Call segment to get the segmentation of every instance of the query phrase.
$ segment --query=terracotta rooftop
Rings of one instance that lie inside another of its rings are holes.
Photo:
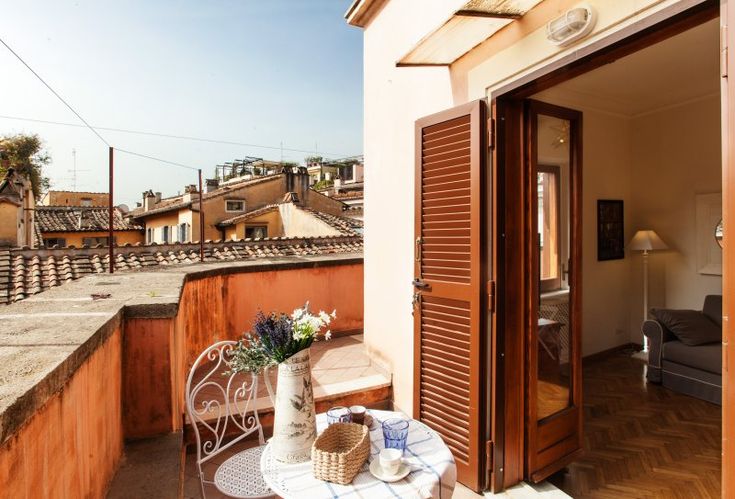
[[[35,219],[36,226],[41,233],[56,232],[95,232],[108,230],[108,208],[104,207],[51,206],[36,206]],[[119,210],[114,209],[113,227],[114,231],[142,231],[143,227],[125,218]]]
[[[134,218],[142,218],[154,214],[162,213],[174,210],[178,210],[190,207],[195,210],[198,209],[197,203],[198,199],[184,202],[184,195],[180,195],[162,199],[158,204],[157,202],[151,210],[144,211],[142,207],[136,208],[129,213]],[[228,184],[222,184],[217,190],[203,194],[203,199],[206,200],[229,194],[234,190],[240,189],[244,187],[274,180],[280,178],[283,174],[279,173]]]
[[[353,199],[361,199],[364,197],[362,189],[358,191],[351,191],[338,193],[331,196],[333,198],[338,200]]]
[[[91,274],[101,274],[107,271],[109,259],[106,248],[86,248],[34,249],[22,248],[0,251],[0,304],[16,302],[46,290]],[[290,257],[354,253],[361,254],[363,247],[362,236],[350,236],[275,238],[252,240],[206,242],[204,262],[232,262],[263,258]],[[116,248],[115,271],[130,271],[159,268],[165,266],[199,263],[199,244],[180,244],[140,246],[127,245]]]
[[[352,218],[337,216],[322,212],[318,212],[308,208],[300,208],[311,213],[316,217],[337,230],[344,235],[354,235],[361,234],[364,226],[363,221]]]
[[[225,227],[234,225],[240,222],[243,222],[272,212],[278,209],[281,203],[275,203],[245,213],[222,221],[217,224],[218,227]]]

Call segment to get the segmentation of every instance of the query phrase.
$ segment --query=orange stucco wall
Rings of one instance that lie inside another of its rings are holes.
[[[332,331],[362,330],[363,321],[363,277],[362,262],[342,265],[220,275],[187,281],[182,292],[177,317],[168,319],[134,318],[126,319],[123,360],[123,381],[124,425],[126,438],[142,438],[181,429],[184,412],[184,388],[189,368],[204,349],[217,341],[240,338],[251,325],[257,310],[290,312],[309,299],[313,310],[337,311],[337,318],[332,324]]]
[[[109,197],[107,193],[94,193],[86,192],[64,191],[50,191],[45,195],[40,204],[48,206],[83,206],[83,200],[89,200],[91,206],[107,206],[109,201]]]
[[[55,395],[14,435],[0,447],[0,483],[4,487],[0,492],[0,497],[15,498],[60,497],[103,497],[122,457],[123,445],[121,397],[121,364],[122,336],[119,327],[78,369],[61,391]]]
[[[64,238],[67,246],[82,247],[84,238],[93,237],[108,237],[108,232],[101,231],[99,232],[56,232],[42,233],[42,238]],[[126,244],[144,243],[144,233],[141,231],[118,231],[113,233],[118,246]]]
[[[181,303],[187,301],[194,306],[180,307],[180,314],[186,314],[186,350],[187,364],[191,365],[199,353],[214,342],[226,339],[239,339],[251,326],[257,312],[283,311],[289,313],[309,300],[311,310],[337,311],[337,318],[332,324],[332,331],[361,330],[363,323],[363,265],[359,263],[346,265],[223,275],[192,281],[186,284]]]

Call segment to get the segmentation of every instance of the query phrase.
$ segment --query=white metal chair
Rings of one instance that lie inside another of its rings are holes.
[[[233,341],[222,341],[209,346],[196,360],[189,374],[186,387],[186,408],[190,422],[196,436],[197,448],[196,461],[200,479],[202,498],[206,497],[205,483],[212,484],[222,493],[235,498],[262,498],[273,497],[273,493],[263,480],[260,468],[260,459],[265,442],[262,428],[255,405],[256,401],[258,381],[257,373],[239,376],[243,381],[235,381],[236,374],[224,374],[230,369],[226,362],[231,358],[237,342]],[[256,432],[260,445],[238,453],[229,458],[218,467],[212,480],[205,480],[202,468],[204,463]],[[206,366],[206,373],[201,380],[194,380],[197,369],[206,364],[212,364]],[[227,432],[234,429],[243,432],[232,440],[225,442]]]

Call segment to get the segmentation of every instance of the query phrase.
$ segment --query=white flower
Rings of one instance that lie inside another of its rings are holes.
[[[326,340],[330,340],[331,338],[331,331],[329,330],[327,330],[324,336]]]
[[[292,315],[292,318],[296,320],[297,320],[302,316],[304,312],[303,309],[299,308],[295,309]]]
[[[331,319],[329,315],[323,311],[320,311],[319,313],[319,317],[323,323],[324,322],[325,324],[329,324]]]
[[[329,315],[333,318],[336,318],[336,309],[334,309],[332,313]]]

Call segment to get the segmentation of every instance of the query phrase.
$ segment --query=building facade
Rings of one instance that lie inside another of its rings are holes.
[[[587,1],[589,28],[567,44],[554,39],[560,26],[574,32],[563,16],[581,5],[576,1],[356,0],[345,15],[348,23],[364,30],[364,160],[370,174],[364,196],[366,232],[365,243],[365,341],[369,351],[393,373],[395,406],[422,419],[452,442],[461,482],[478,491],[487,488],[498,490],[524,480],[540,480],[572,460],[581,448],[581,383],[576,382],[564,430],[555,428],[544,454],[535,438],[546,438],[548,426],[526,423],[532,394],[527,381],[532,369],[525,356],[535,349],[536,328],[523,321],[533,309],[532,283],[523,281],[532,270],[526,247],[535,235],[522,232],[529,222],[518,199],[531,203],[519,186],[526,181],[524,140],[535,131],[525,127],[530,99],[549,100],[555,86],[705,22],[726,25],[735,13],[729,1],[667,0]],[[579,289],[589,289],[601,282],[615,282],[606,299],[588,300],[576,324],[605,324],[606,336],[572,332],[572,356],[588,355],[640,340],[640,319],[632,314],[641,308],[643,295],[630,285],[642,277],[641,267],[628,259],[604,266],[595,259],[595,240],[583,252],[563,247],[560,252],[584,264],[585,273],[571,272],[564,281],[578,279]],[[596,229],[596,200],[621,196],[612,186],[631,189],[601,150],[617,140],[604,120],[622,114],[620,106],[601,113],[588,103],[584,110],[586,149],[568,153],[600,169],[594,187],[586,177],[584,187],[596,191],[580,202],[578,213],[591,213],[574,230],[591,235]],[[732,29],[706,55],[722,62],[702,99],[712,99],[716,126],[713,130],[715,161],[721,164],[724,221],[726,227],[731,196],[732,138],[727,135],[728,120],[735,118],[727,100],[734,98],[727,71],[733,51],[718,52],[732,41]],[[733,493],[735,451],[725,439],[723,485],[726,497]],[[726,415],[735,410],[734,375],[725,372],[722,391]],[[722,285],[726,317],[731,306],[727,263],[732,254],[725,243]],[[575,133],[578,115],[569,113],[567,121],[576,124],[556,132],[565,138]],[[731,333],[727,324],[723,332],[723,356],[732,356],[727,338]],[[714,185],[699,187],[701,193],[720,188]],[[429,178],[430,172],[441,170],[444,176]],[[735,437],[725,421],[723,432]],[[460,395],[453,388],[466,382]],[[719,158],[720,139],[726,154]],[[683,215],[694,224],[693,212]],[[710,279],[711,290],[719,285]]]

